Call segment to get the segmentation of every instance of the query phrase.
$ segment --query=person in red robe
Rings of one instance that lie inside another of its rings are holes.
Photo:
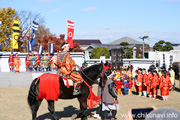
[[[30,60],[30,56],[28,52],[27,55],[27,56],[25,60],[26,64],[26,73],[29,69],[30,72],[30,64],[31,66]]]
[[[14,68],[14,61],[13,54],[10,54],[9,61],[9,66],[10,72],[12,72]]]
[[[128,69],[127,76],[128,76],[129,86],[129,94],[132,94],[132,87],[133,83],[132,79],[133,77],[131,69]]]
[[[142,70],[140,67],[138,70],[137,83],[136,83],[138,87],[138,90],[139,96],[142,96],[142,83],[143,79]]]
[[[136,94],[138,94],[138,86],[136,84],[137,82],[138,70],[135,71],[134,82],[134,86],[136,90]]]
[[[164,101],[168,100],[169,93],[169,89],[173,86],[172,85],[170,78],[166,73],[166,71],[162,71],[162,76],[160,80],[160,87],[162,98]]]
[[[148,83],[147,84],[148,90],[148,94],[149,98],[152,98],[152,85],[153,73],[152,75],[150,68],[148,71],[147,80]]]
[[[155,70],[154,69],[153,74],[154,76],[152,80],[152,89],[153,97],[156,98],[157,96],[157,87],[159,84],[159,78],[157,74],[157,71]]]
[[[18,57],[18,53],[16,53],[16,56],[14,58],[15,72],[18,73],[20,72],[19,68],[21,65],[21,61],[19,55]]]
[[[36,72],[38,68],[40,72],[40,67],[41,69],[40,65],[40,61],[41,59],[39,53],[37,53],[36,56]]]
[[[143,79],[142,86],[143,92],[143,96],[147,97],[147,82],[148,82],[146,70],[144,67],[142,71],[143,73]]]

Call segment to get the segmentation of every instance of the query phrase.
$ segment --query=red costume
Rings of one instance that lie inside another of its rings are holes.
[[[36,59],[36,65],[38,69],[39,67],[39,72],[40,70],[40,61],[41,59],[38,53],[37,52]]]
[[[143,82],[142,88],[143,86],[143,92],[147,92],[147,82],[148,84],[147,74],[145,72],[143,75],[143,81],[142,84]]]
[[[14,61],[13,54],[10,54],[9,63],[10,72],[11,71],[13,71],[14,65]]]
[[[172,84],[168,75],[166,75],[166,79],[164,76],[161,77],[160,86],[162,96],[163,100],[167,100],[169,95],[169,90],[172,86]]]
[[[156,98],[157,94],[157,87],[159,84],[159,78],[157,74],[155,74],[152,80],[152,89],[154,98]]]
[[[143,76],[141,72],[139,74],[138,72],[137,80],[136,85],[137,83],[139,95],[142,95],[142,86]]]
[[[14,59],[15,71],[17,73],[19,73],[20,72],[19,68],[21,64],[21,61],[19,56],[15,56]]]
[[[30,69],[30,65],[31,65],[30,61],[30,57],[28,52],[26,59],[25,58],[26,64],[26,72],[28,68],[29,69]]]
[[[152,97],[152,81],[153,77],[152,73],[149,73],[147,77],[147,80],[148,84],[147,82],[148,90],[148,96],[151,97]]]

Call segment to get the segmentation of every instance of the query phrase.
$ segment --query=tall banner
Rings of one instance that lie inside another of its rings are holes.
[[[33,51],[33,47],[31,45],[30,41],[28,41],[28,51],[31,52]]]
[[[37,29],[38,31],[38,23],[34,21],[32,21],[32,36],[30,42],[32,47],[34,47],[36,43],[36,38],[35,40]]]
[[[54,44],[53,43],[49,43],[49,52],[50,54],[54,54]]]
[[[19,23],[21,23],[17,20],[14,20],[13,18],[13,26],[12,39],[12,49],[18,49],[18,37],[20,33]]]
[[[73,43],[74,29],[74,22],[73,22],[69,20],[67,20],[68,26],[67,39],[67,43],[70,45],[69,48],[73,48]]]
[[[39,45],[38,47],[38,51],[39,55],[42,55],[43,51],[43,46]]]

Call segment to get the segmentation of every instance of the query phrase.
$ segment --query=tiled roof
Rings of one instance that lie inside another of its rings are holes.
[[[120,44],[122,42],[128,42],[130,44],[144,44],[141,42],[128,37],[124,37],[122,38],[109,43],[110,44]]]

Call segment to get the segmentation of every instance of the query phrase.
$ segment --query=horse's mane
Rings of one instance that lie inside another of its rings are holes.
[[[103,64],[101,63],[97,63],[99,64],[95,64],[88,67],[84,69],[83,68],[83,72],[85,72],[85,73],[89,71],[94,70],[95,65],[96,66],[99,66]]]

